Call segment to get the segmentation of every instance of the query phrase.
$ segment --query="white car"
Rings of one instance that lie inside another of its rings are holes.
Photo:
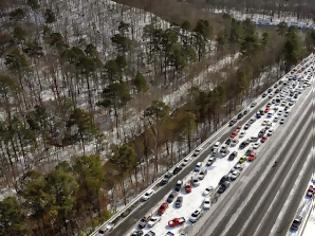
[[[260,143],[258,142],[254,143],[252,145],[253,150],[254,149],[258,149],[260,145]]]
[[[202,206],[204,210],[206,210],[210,209],[211,201],[210,202],[210,197],[205,197],[207,198],[204,198]]]
[[[239,138],[243,138],[245,136],[246,132],[244,131],[242,131],[241,133],[240,131]]]
[[[142,197],[141,199],[144,201],[146,201],[154,194],[154,190],[153,189],[149,189]]]
[[[191,215],[189,219],[190,222],[193,223],[197,222],[199,218],[200,218],[202,213],[202,209],[200,208],[198,208],[198,209],[194,211]]]
[[[213,190],[214,189],[211,185],[210,187],[207,187],[204,191],[202,195],[204,196],[208,196]]]
[[[158,222],[162,219],[161,218],[160,216],[152,216],[147,223],[147,226],[151,228],[152,227]]]

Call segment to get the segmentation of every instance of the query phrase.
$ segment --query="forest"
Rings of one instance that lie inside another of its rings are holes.
[[[138,6],[118,3],[108,0],[39,1],[35,0],[0,0],[0,76],[0,194],[0,235],[86,235],[103,222],[198,145],[284,73],[312,51],[315,45],[315,32],[308,30],[302,31],[282,23],[276,28],[258,27],[248,20],[240,22],[226,15],[214,16],[204,12],[197,14],[199,8],[190,7],[184,2],[174,2],[178,8],[191,13],[178,16],[178,12],[161,14],[163,6],[147,5]]]

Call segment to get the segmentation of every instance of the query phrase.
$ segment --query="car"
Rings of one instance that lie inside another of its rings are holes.
[[[175,175],[179,173],[182,169],[182,167],[180,166],[176,166],[173,171],[173,175]]]
[[[208,167],[212,165],[214,163],[215,159],[214,157],[210,157],[207,161],[206,166],[208,166]]]
[[[250,140],[248,141],[253,142],[257,142],[258,141],[258,137],[256,136],[251,136]]]
[[[224,183],[220,184],[219,189],[218,188],[217,193],[221,194],[226,191],[227,188],[229,187],[230,183],[229,181],[225,181]]]
[[[260,142],[263,143],[267,140],[267,136],[263,136],[262,138],[261,136]]]
[[[229,175],[229,179],[232,181],[236,180],[240,174],[240,171],[236,170],[232,170]]]
[[[231,144],[232,140],[233,139],[229,138],[225,141],[225,144],[229,146]]]
[[[200,185],[199,178],[195,176],[196,177],[192,177],[191,182],[192,186],[196,187]]]
[[[290,228],[291,231],[296,231],[298,230],[300,225],[301,225],[303,218],[302,216],[297,216],[293,221]]]
[[[162,186],[169,182],[169,180],[172,176],[172,174],[173,173],[170,172],[166,173],[160,183],[160,186]]]
[[[285,120],[282,118],[279,123],[279,124],[283,125]]]
[[[238,139],[233,139],[231,143],[231,147],[235,147],[238,143],[239,142]]]
[[[252,143],[252,148],[256,150],[257,149],[259,148],[260,144],[261,143],[257,142],[253,144]]]
[[[233,126],[236,122],[235,118],[234,120],[233,118],[231,121],[230,119],[229,125],[230,127]]]
[[[114,226],[114,225],[113,223],[109,223],[104,227],[102,227],[102,228],[98,230],[98,235],[105,235],[103,234],[108,233],[112,231]]]
[[[250,162],[255,160],[256,158],[256,154],[253,150],[248,156],[247,160],[250,161]]]
[[[273,132],[272,128],[271,130],[270,128],[267,132],[267,136],[272,136]]]
[[[144,234],[143,230],[136,230],[132,232],[131,236],[142,236]]]
[[[237,155],[238,154],[237,151],[232,152],[229,156],[228,159],[228,160],[233,161],[231,160],[235,160],[234,159]]]
[[[187,182],[184,187],[186,193],[191,193],[192,189],[192,186],[190,182]]]
[[[248,110],[246,108],[243,112],[243,116],[245,116],[248,112]]]
[[[177,208],[181,208],[183,203],[183,197],[182,196],[178,196],[175,202],[175,207]]]
[[[243,164],[245,161],[246,163],[247,157],[248,156],[242,156],[239,161],[238,163],[241,164]]]
[[[207,173],[207,169],[208,168],[204,167],[200,170],[199,174],[198,178],[200,179],[198,180],[203,180],[205,176]]]
[[[191,159],[187,157],[183,159],[182,165],[183,167],[187,165],[190,160]]]
[[[256,102],[252,102],[250,106],[252,108],[256,106],[258,104]]]
[[[277,123],[279,119],[276,115],[273,120],[274,123]]]
[[[193,154],[194,157],[198,156],[202,150],[201,148],[196,148]]]
[[[245,130],[249,129],[250,125],[251,124],[247,123],[244,125],[244,130]]]
[[[149,189],[142,197],[142,199],[141,197],[142,201],[146,201],[153,195],[155,191],[153,189]]]
[[[206,210],[210,209],[211,201],[210,202],[210,197],[205,197],[202,204],[202,208],[205,210]]]
[[[170,193],[167,198],[166,202],[168,203],[172,203],[175,197],[175,194],[174,193]]]
[[[176,183],[174,190],[177,192],[179,192],[181,190],[183,183],[181,180],[178,180]]]
[[[230,138],[232,139],[236,137],[238,133],[234,131],[230,134]]]
[[[159,207],[158,211],[158,215],[160,216],[163,215],[166,210],[168,207],[169,206],[167,202],[166,202],[162,203],[163,204]]]
[[[138,228],[142,229],[145,228],[145,227],[147,224],[148,219],[145,217],[144,217],[140,219],[138,224]]]
[[[240,148],[241,150],[248,146],[249,144],[250,143],[246,140],[247,141],[243,141],[239,146],[239,150]]]
[[[214,189],[211,185],[210,187],[207,187],[202,194],[204,196],[208,196]]]
[[[252,124],[257,120],[255,118],[251,118],[248,123],[251,125]]]
[[[262,98],[265,98],[267,95],[268,94],[264,92],[262,95]]]
[[[245,130],[244,132],[243,130],[241,133],[240,131],[239,138],[243,138],[246,134]]]
[[[216,142],[212,149],[215,154],[218,150],[220,148],[218,147],[222,144],[220,142]]]
[[[202,209],[200,208],[199,208],[195,210],[191,215],[189,219],[190,222],[193,223],[197,222],[199,218],[200,218],[202,213]]]
[[[147,226],[150,228],[154,226],[155,224],[161,220],[161,217],[159,216],[154,216],[150,217],[150,218],[147,223]]]
[[[224,183],[224,182],[229,181],[229,176],[227,175],[225,175],[220,179],[219,184],[220,185]]]
[[[237,116],[237,119],[241,119],[243,116],[242,112],[241,114],[240,112]]]
[[[156,234],[156,233],[150,230],[151,231],[147,232],[144,236],[155,236]]]
[[[256,119],[260,119],[261,117],[261,115],[258,111],[256,114]]]
[[[306,196],[309,198],[313,198],[315,194],[315,188],[311,185],[310,185],[307,191]]]
[[[202,164],[203,163],[199,162],[195,165],[194,170],[194,172],[199,172],[202,166]]]
[[[224,144],[221,146],[220,153],[222,157],[226,156],[228,152],[228,148],[227,145]]]
[[[184,217],[178,217],[180,218],[175,218],[169,221],[168,222],[168,226],[170,227],[174,227],[178,226],[183,225],[186,221]]]
[[[170,231],[168,231],[165,236],[175,236],[175,234]]]

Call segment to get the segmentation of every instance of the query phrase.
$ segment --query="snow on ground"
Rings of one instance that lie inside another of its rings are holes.
[[[203,193],[206,188],[211,186],[215,188],[222,177],[222,176],[227,174],[245,153],[248,148],[252,147],[251,144],[243,150],[239,150],[239,144],[245,140],[258,135],[259,131],[266,126],[262,123],[269,120],[272,124],[270,128],[274,130],[280,125],[279,122],[272,122],[276,115],[279,119],[284,118],[284,106],[272,104],[270,110],[275,112],[272,117],[268,118],[266,114],[254,122],[246,132],[242,127],[240,132],[244,131],[246,135],[242,138],[238,138],[239,141],[236,147],[230,147],[227,156],[234,151],[238,151],[237,157],[232,161],[227,160],[227,158],[220,158],[219,156],[212,166],[208,167],[208,174],[206,174],[204,179],[200,181],[200,185],[197,187],[193,187],[191,193],[187,193],[182,189],[180,193],[176,196],[183,196],[183,204],[181,208],[175,208],[174,203],[176,201],[176,197],[162,216],[160,221],[155,224],[152,228],[148,228],[148,225],[144,230],[144,234],[148,233],[151,229],[157,235],[166,235],[169,231],[178,236],[182,231],[184,227],[191,225],[189,218],[192,212],[201,207],[204,199]],[[183,217],[187,220],[185,224],[176,228],[172,228],[168,227],[168,221],[176,217]],[[159,203],[148,212],[146,217],[156,215],[159,207],[163,202],[166,202],[167,195]],[[299,88],[299,82],[290,81],[286,87],[296,92]],[[182,180],[185,185],[195,174],[193,171]],[[286,99],[289,97],[283,88],[280,94],[284,95]],[[130,235],[137,227],[136,225],[132,230],[131,228],[126,235]],[[310,77],[308,72],[302,75],[305,78]],[[243,163],[245,169],[250,163],[248,162]],[[309,59],[300,64],[308,63]],[[270,95],[270,99],[274,98],[274,95]],[[204,167],[207,160],[204,160],[203,165]],[[302,66],[297,66],[298,71]],[[297,84],[293,88],[292,84]],[[278,110],[273,110],[276,106]],[[260,143],[259,139],[256,143]],[[290,111],[293,108],[289,108]],[[260,154],[258,153],[258,159]],[[304,70],[307,71],[308,68]],[[237,137],[239,137],[239,133]],[[171,191],[170,193],[175,191]]]
[[[313,203],[312,207],[313,207],[311,211],[312,211],[309,218],[303,233],[302,232],[302,236],[314,236],[315,228],[315,202],[313,199]]]
[[[281,23],[282,22],[286,22],[288,26],[295,26],[301,28],[315,29],[315,24],[313,19],[302,19],[295,16],[275,16],[260,14],[255,13],[257,14],[248,13],[246,14],[242,12],[233,10],[212,9],[211,12],[218,14],[226,13],[230,15],[234,18],[238,20],[243,21],[247,19],[249,19],[259,25],[266,25],[275,26]]]

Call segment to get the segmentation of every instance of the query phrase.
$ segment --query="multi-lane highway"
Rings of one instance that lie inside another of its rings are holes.
[[[225,235],[229,236],[242,235],[270,235],[271,230],[278,217],[283,206],[300,172],[303,171],[304,178],[299,184],[300,188],[297,189],[297,193],[304,194],[304,190],[314,170],[311,156],[309,155],[313,142],[314,128],[313,117],[314,109],[312,101],[314,97],[312,89],[296,105],[288,122],[269,141],[268,145],[264,146],[260,153],[264,153],[263,158],[257,159],[255,165],[251,165],[223,197],[213,208],[209,215],[206,222],[202,222],[200,229],[194,228],[194,234],[199,235]],[[280,231],[274,232],[274,235],[285,235],[290,224],[297,207],[296,204],[291,207],[286,220],[282,222],[285,226],[280,227]],[[275,161],[279,163],[273,167]]]
[[[220,196],[219,201],[211,206],[210,210],[202,212],[202,217],[194,224],[186,223],[185,231],[190,235],[267,235],[271,232],[281,236],[281,229],[288,227],[292,219],[278,220],[277,229],[274,226],[288,197],[292,193],[291,189],[296,185],[301,186],[294,188],[297,193],[302,192],[314,168],[310,163],[309,152],[314,141],[313,125],[314,121],[314,105],[313,101],[314,90],[305,86],[304,82],[295,81],[297,77],[304,78],[313,78],[313,67],[314,59],[312,55],[306,59],[290,74],[292,81],[285,77],[281,80],[289,84],[290,88],[277,84],[279,92],[285,94],[303,92],[296,101],[292,102],[294,105],[292,109],[287,105],[291,102],[289,94],[282,100],[289,99],[285,104],[270,104],[271,115],[267,111],[261,119],[253,119],[256,113],[275,97],[281,97],[275,93],[271,96],[270,92],[256,100],[257,105],[246,109],[248,113],[235,124],[243,127],[251,119],[254,123],[243,138],[238,137],[240,142],[252,137],[265,125],[265,120],[271,123],[269,128],[276,131],[257,152],[258,158],[252,163],[244,163],[244,170],[238,179]],[[225,125],[205,142],[201,145],[202,151],[200,155],[193,159],[189,154],[189,162],[179,174],[175,175],[165,186],[161,187],[156,182],[150,187],[156,191],[150,199],[144,202],[136,200],[130,211],[121,219],[116,218],[114,229],[108,235],[129,235],[137,229],[137,223],[143,216],[154,213],[165,197],[171,192],[178,180],[187,180],[197,162],[204,161],[212,152],[213,144],[218,141],[222,143],[229,137],[233,128]],[[216,165],[208,173],[202,184],[192,192],[200,194],[201,188],[210,183],[217,183],[223,174],[218,169],[228,172],[238,162],[239,158],[234,161],[224,161],[218,160]],[[180,231],[174,231],[166,226],[164,218],[153,227],[139,232],[140,236],[152,229],[153,235],[165,235],[166,230],[169,235],[179,235]],[[179,213],[189,215],[194,209],[186,208],[180,211],[173,208],[166,211],[176,212],[173,214],[168,212],[168,217]],[[231,152],[235,150],[239,151],[239,157],[244,156],[245,150],[238,150],[238,147],[230,148]],[[291,216],[296,210],[298,203],[285,213]],[[92,234],[95,235],[104,235],[101,229],[104,225]],[[277,117],[282,121],[272,123],[271,120]],[[192,198],[199,202],[200,197]],[[300,194],[294,194],[294,199]],[[258,139],[257,146],[261,145]],[[288,106],[288,110],[282,108]]]

